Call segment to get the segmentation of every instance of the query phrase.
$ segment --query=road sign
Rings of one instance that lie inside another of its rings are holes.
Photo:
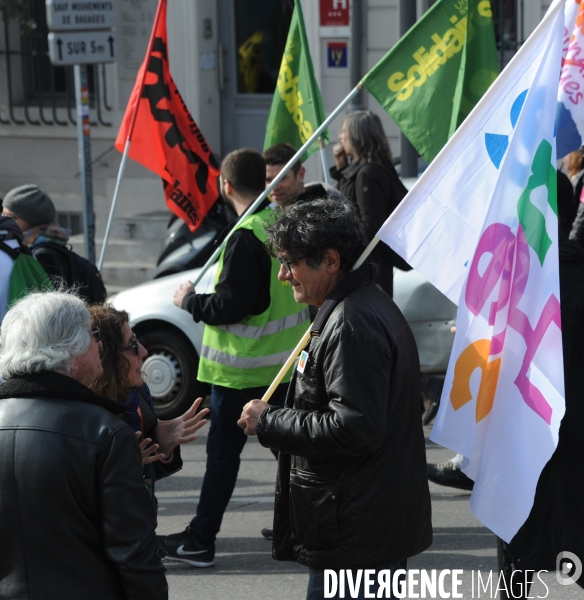
[[[84,32],[49,33],[48,37],[49,47],[49,56],[53,65],[65,65],[88,64],[114,62],[116,58],[116,43],[115,34],[109,31],[88,31]]]
[[[46,0],[46,10],[47,22],[49,30],[60,31],[92,30],[109,29],[115,26],[115,22],[114,1],[96,1],[76,0],[72,1],[52,0]]]

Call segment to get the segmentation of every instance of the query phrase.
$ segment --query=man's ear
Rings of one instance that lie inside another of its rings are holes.
[[[233,192],[233,187],[229,180],[223,180],[224,190],[226,195],[228,196],[232,196]]]
[[[335,249],[329,249],[325,251],[323,260],[325,267],[326,272],[330,274],[335,274],[340,270],[341,266],[341,261],[339,252]]]
[[[302,182],[304,182],[305,172],[305,167],[303,166],[302,165],[298,172],[297,177]]]

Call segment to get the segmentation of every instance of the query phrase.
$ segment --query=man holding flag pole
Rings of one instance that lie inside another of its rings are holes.
[[[292,375],[284,409],[254,399],[245,406],[238,424],[249,435],[258,435],[259,443],[280,453],[275,497],[273,556],[276,560],[295,561],[309,568],[307,600],[345,596],[344,570],[379,569],[369,592],[385,598],[403,586],[407,559],[429,548],[432,540],[431,513],[419,400],[419,361],[412,332],[391,298],[375,283],[377,266],[368,263],[350,272],[352,266],[367,244],[365,234],[354,207],[346,200],[325,198],[290,204],[279,211],[277,220],[268,226],[268,245],[280,262],[279,279],[293,286],[295,300],[319,308]],[[365,584],[356,583],[356,598],[368,597]]]
[[[220,257],[215,288],[212,294],[197,294],[192,283],[183,283],[174,294],[175,305],[189,312],[195,321],[205,323],[197,380],[211,384],[211,424],[207,441],[207,464],[196,515],[184,532],[159,537],[159,544],[166,552],[169,559],[200,567],[214,566],[214,543],[237,480],[241,453],[247,439],[237,426],[237,419],[245,403],[263,393],[308,325],[309,319],[307,306],[295,303],[290,286],[277,280],[280,263],[268,255],[264,246],[266,235],[264,224],[272,212],[267,199],[259,213],[249,214],[249,207],[265,185],[265,163],[260,153],[250,149],[239,149],[227,155],[221,165],[221,188],[224,199],[242,219],[233,228],[231,236]],[[282,384],[276,392],[275,403],[282,405],[287,385]]]
[[[559,426],[565,411],[558,275],[558,246],[555,165],[555,117],[564,33],[564,3],[568,14],[575,1],[556,0],[537,29],[443,150],[426,150],[437,157],[357,262],[356,269],[379,240],[389,241],[395,250],[459,306],[458,329],[442,402],[431,439],[465,455],[465,472],[476,482],[470,506],[477,517],[506,542],[514,538],[530,513],[540,472],[557,448]],[[539,527],[553,542],[547,550],[548,557],[568,543],[579,560],[584,559],[583,510],[566,514],[544,512],[544,519],[560,517],[565,524],[564,536],[560,527]],[[242,427],[269,414],[254,404],[245,409],[241,422]],[[404,85],[397,93],[411,94],[420,78],[400,80]],[[438,58],[449,59],[458,47],[454,41],[449,57],[447,44]],[[474,4],[481,17],[485,16],[487,3]],[[569,480],[561,483],[568,495]],[[445,38],[435,40],[438,51]],[[571,582],[582,577],[577,569]],[[443,63],[435,61],[436,71]]]

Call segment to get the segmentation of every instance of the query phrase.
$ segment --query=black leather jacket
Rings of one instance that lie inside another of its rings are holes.
[[[155,535],[156,520],[153,506],[142,478],[140,453],[134,433],[116,414],[124,410],[124,406],[95,395],[88,388],[69,377],[55,373],[44,372],[12,378],[0,385],[0,568],[0,598],[36,600],[123,600],[167,600],[168,589]]]
[[[388,295],[373,283],[374,267],[365,265],[342,279],[320,309],[312,327],[312,336],[305,350],[309,354],[303,372],[295,368],[285,408],[267,407],[258,419],[258,438],[261,444],[280,451],[275,503],[273,557],[278,560],[293,560],[315,569],[380,568],[422,552],[432,544],[430,496],[420,411],[419,360],[413,335],[403,316]]]

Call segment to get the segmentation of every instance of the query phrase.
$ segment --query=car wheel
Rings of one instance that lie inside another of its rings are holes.
[[[171,419],[181,415],[190,407],[196,398],[200,396],[204,397],[208,393],[209,385],[199,382],[196,378],[199,360],[196,350],[180,335],[169,330],[159,329],[145,332],[140,338],[140,342],[148,351],[148,356],[144,362],[143,370],[145,374],[145,379],[150,389],[153,399],[157,416],[162,419]]]

